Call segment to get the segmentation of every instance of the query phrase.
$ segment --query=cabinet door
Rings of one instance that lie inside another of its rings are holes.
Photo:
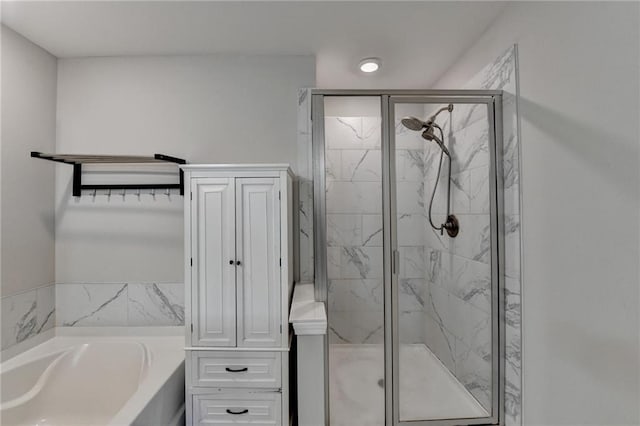
[[[236,267],[234,263],[236,259],[235,244],[235,203],[234,178],[204,178],[195,180],[192,184],[192,259],[193,263],[192,272],[192,346],[236,346]]]
[[[280,345],[281,340],[280,285],[280,228],[279,183],[278,178],[238,178],[236,182],[236,206],[237,222],[236,237],[239,265],[237,272],[237,310],[237,331],[239,348],[248,346],[271,347]]]

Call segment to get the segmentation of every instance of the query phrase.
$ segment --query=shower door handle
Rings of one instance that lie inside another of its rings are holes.
[[[392,259],[392,274],[399,274],[400,255],[398,250],[393,250]]]

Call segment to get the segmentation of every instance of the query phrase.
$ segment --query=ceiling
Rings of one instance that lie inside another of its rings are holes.
[[[316,55],[316,86],[328,88],[428,88],[482,34],[506,6],[506,2],[420,2],[376,2],[298,1],[281,2],[253,1],[188,1],[75,1],[2,1],[2,22],[59,58],[95,56],[225,54]],[[374,75],[363,75],[356,69],[359,60],[370,55],[382,58],[382,69]]]

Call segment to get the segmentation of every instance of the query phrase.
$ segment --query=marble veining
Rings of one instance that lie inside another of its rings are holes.
[[[326,214],[327,232],[326,237],[328,246],[334,246],[338,247],[349,246],[357,246],[363,244],[362,227],[362,216],[353,214]]]
[[[421,312],[424,307],[425,302],[424,301],[425,283],[423,279],[404,279],[400,278],[399,297],[399,307],[402,312]]]
[[[380,117],[325,117],[325,143],[327,149],[356,149],[365,148],[380,149],[381,120]]]
[[[378,279],[333,279],[329,281],[329,290],[330,295],[328,307],[332,311],[381,311],[383,308],[383,291],[382,278]]]
[[[458,172],[480,167],[487,167],[489,163],[488,144],[488,124],[482,121],[469,128],[465,128],[457,133],[451,140],[452,168],[452,172]]]
[[[357,181],[367,181],[380,182],[382,177],[381,174],[381,150],[346,150],[338,151],[341,155],[340,162],[341,166],[340,175],[342,180]]]
[[[48,285],[31,290],[13,295],[2,297],[1,304],[2,315],[1,322],[2,334],[1,349],[4,350],[16,344],[20,343],[45,331],[53,327],[55,316],[54,285]]]
[[[362,240],[363,238],[362,246],[382,246],[382,235],[383,231],[382,222],[382,215],[362,215]]]
[[[334,311],[328,316],[329,326],[329,342],[335,344],[335,343],[364,344],[378,344],[384,342],[384,315],[381,309],[377,311]]]
[[[423,150],[411,149],[397,149],[395,153],[396,159],[396,181],[423,181],[424,174],[426,166],[425,161],[426,159]]]
[[[293,212],[298,216],[297,229],[294,235],[294,245],[297,249],[294,275],[297,282],[312,282],[314,277],[313,228],[313,180],[312,132],[311,113],[311,88],[301,88],[298,92],[297,125],[297,136],[298,158],[294,187],[295,201],[297,198],[297,212]]]
[[[520,143],[518,136],[517,84],[517,46],[512,46],[478,73],[464,87],[503,90],[503,175],[505,218],[505,273],[507,277],[505,281],[506,317],[506,344],[505,401],[506,425],[521,425],[521,318],[521,301],[520,232],[520,190],[519,186],[520,176],[519,160],[520,156]]]
[[[37,324],[36,335],[55,326],[55,286],[53,285],[43,287],[36,289],[36,308]]]
[[[94,285],[84,284],[58,284],[56,290],[56,300],[58,316],[58,326],[95,326],[100,325],[127,326],[127,305],[126,296],[127,284],[98,284]]]
[[[298,236],[298,244],[299,250],[298,259],[299,277],[300,282],[312,282],[314,275],[314,247],[313,224],[313,181],[298,179],[298,225],[299,229]]]
[[[183,325],[185,320],[184,303],[184,287],[182,283],[174,284],[160,284],[153,283],[149,284],[128,284],[128,325],[133,326],[160,326]]]
[[[184,324],[184,285],[180,283],[100,283],[70,284],[62,283],[56,285],[56,325],[72,327],[91,326],[167,326]]]
[[[456,341],[456,368],[455,370],[456,376],[470,393],[474,396],[483,407],[490,407],[492,389],[490,357],[483,358],[477,355],[475,351],[468,347],[462,341]]]
[[[329,340],[336,343],[376,343],[383,341],[382,286],[383,269],[382,230],[382,164],[380,146],[381,122],[379,117],[325,117],[326,219],[328,286]]]
[[[36,311],[36,303],[34,300],[30,305],[27,310],[18,320],[16,324],[16,341],[19,342],[23,341],[34,334],[35,334],[37,324]]]
[[[400,278],[424,278],[426,273],[426,267],[425,250],[424,246],[418,246],[414,247],[410,246],[399,246],[400,261],[400,269],[399,274]]]
[[[346,278],[382,278],[382,260],[383,252],[381,247],[343,247],[341,254],[341,263],[340,265],[341,277]]]

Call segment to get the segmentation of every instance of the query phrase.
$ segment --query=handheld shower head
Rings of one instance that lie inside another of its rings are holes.
[[[422,133],[422,137],[427,140],[436,142],[446,155],[450,157],[450,154],[443,141],[435,135],[434,129],[437,128],[442,132],[442,130],[435,122],[436,117],[443,111],[453,111],[453,104],[450,104],[445,107],[443,107],[438,110],[425,121],[423,121],[415,117],[406,117],[401,120],[403,126],[410,130],[417,131],[425,130]]]
[[[442,140],[436,136],[434,130],[435,128],[439,129],[442,135],[442,130],[437,124],[433,123],[426,129],[422,132],[422,136],[425,140],[432,141],[438,144],[438,145],[445,154],[450,157],[450,153]]]

